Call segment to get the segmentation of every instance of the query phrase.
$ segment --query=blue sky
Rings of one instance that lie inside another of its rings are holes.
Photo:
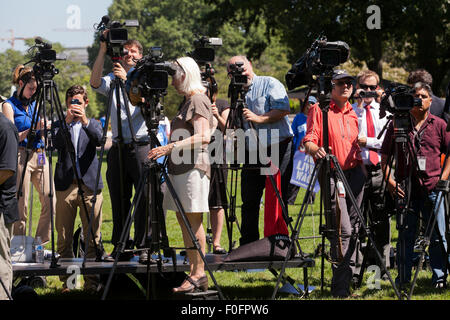
[[[11,29],[14,30],[14,37],[21,37],[32,38],[39,36],[51,42],[59,42],[66,47],[83,47],[91,45],[96,31],[93,27],[94,24],[99,22],[102,16],[107,14],[107,11],[113,0],[0,0],[0,6],[2,14],[2,22],[0,26],[0,38],[11,38]],[[0,52],[4,52],[7,49],[11,48],[11,43],[7,40],[0,40]],[[22,51],[26,49],[22,40],[16,40],[14,44],[14,49]]]

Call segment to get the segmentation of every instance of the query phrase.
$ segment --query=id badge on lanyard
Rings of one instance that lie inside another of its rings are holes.
[[[426,157],[422,156],[417,156],[419,170],[422,171],[426,171]]]
[[[45,164],[45,156],[44,149],[37,149],[37,165],[40,166],[44,166]]]

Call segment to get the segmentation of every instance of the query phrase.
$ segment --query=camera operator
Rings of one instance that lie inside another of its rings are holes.
[[[13,279],[13,273],[11,261],[10,244],[12,236],[13,223],[19,219],[19,215],[17,206],[16,191],[16,176],[18,160],[16,155],[18,151],[18,133],[14,124],[0,112],[0,279],[8,291],[6,293],[2,285],[0,285],[0,300],[4,300],[8,299],[12,289]]]
[[[137,143],[135,149],[132,143],[132,139],[123,99],[121,94],[120,98],[121,114],[121,119],[117,119],[117,104],[115,92],[110,93],[111,81],[116,77],[125,81],[129,73],[135,65],[135,61],[142,59],[143,49],[138,40],[129,40],[122,46],[127,50],[127,54],[121,58],[119,62],[114,63],[113,71],[107,75],[102,77],[103,67],[107,50],[107,45],[106,41],[101,41],[98,55],[94,64],[90,80],[90,84],[95,91],[106,96],[113,93],[111,112],[111,125],[113,137],[113,144],[107,155],[107,166],[106,177],[110,194],[113,217],[113,230],[111,243],[115,246],[108,260],[113,260],[118,252],[118,243],[131,203],[133,184],[136,190],[143,171],[143,163],[149,150],[149,142],[147,128],[139,107],[134,107],[129,101],[128,106],[131,117],[130,121],[136,136]],[[133,243],[138,249],[146,246],[145,225],[145,198],[143,196],[137,206],[134,222],[135,234]],[[124,146],[122,149],[123,163],[119,165],[119,147],[117,141],[119,124],[122,128]],[[120,194],[120,174],[118,169],[122,166],[123,170],[123,196],[124,206],[122,212]],[[145,262],[148,257],[146,251],[141,251],[140,261]],[[118,259],[127,260],[130,256],[124,253]],[[108,31],[106,29],[103,34],[105,39]]]
[[[358,119],[349,101],[353,88],[353,78],[343,70],[334,70],[332,77],[332,86],[330,106],[328,113],[329,142],[330,152],[335,155],[343,171],[347,181],[356,200],[358,207],[361,207],[364,185],[366,178],[363,168],[358,141]],[[333,274],[332,279],[331,292],[334,297],[348,297],[350,293],[350,285],[355,267],[356,247],[360,224],[359,217],[344,189],[336,193],[336,188],[343,189],[342,183],[335,178],[335,173],[332,169],[330,182],[331,186],[331,224],[339,223],[329,235],[331,247],[332,268]],[[322,112],[318,104],[310,108],[307,119],[307,132],[303,140],[306,152],[316,160],[326,157],[326,152],[323,147]]]
[[[413,127],[408,134],[410,139],[413,143],[417,159],[418,168],[407,168],[414,171],[412,175],[413,179],[412,184],[410,208],[414,211],[406,213],[405,244],[404,282],[410,282],[415,238],[418,224],[419,215],[421,211],[423,222],[426,226],[431,214],[432,208],[439,203],[439,193],[435,188],[439,180],[447,180],[450,172],[450,157],[446,161],[441,175],[440,157],[447,152],[450,141],[450,133],[446,131],[446,122],[429,112],[432,101],[432,90],[428,83],[417,82],[414,86],[414,97],[422,100],[421,105],[412,107],[410,111]],[[443,200],[440,206],[434,211],[437,217],[437,224],[440,235],[433,231],[429,248],[430,263],[433,274],[432,283],[435,288],[446,288],[446,262],[439,241],[441,235],[445,250],[448,250],[445,235],[445,209]],[[382,157],[382,169],[387,180],[387,187],[393,197],[406,198],[405,190],[399,187],[395,196],[396,182],[392,176],[387,177],[390,169],[387,162],[393,140],[393,125],[391,124],[386,133],[381,151]],[[418,178],[422,178],[423,186]],[[429,235],[429,230],[424,231]],[[397,243],[397,253],[399,248]],[[401,261],[397,261],[398,266]],[[397,278],[397,282],[401,281]]]
[[[285,89],[281,82],[271,76],[258,76],[254,73],[251,62],[244,56],[234,56],[229,60],[227,69],[230,73],[230,66],[238,63],[243,63],[243,73],[247,78],[247,86],[248,90],[245,97],[247,107],[243,109],[244,131],[249,128],[249,122],[253,123],[261,142],[260,131],[267,130],[267,148],[273,148],[270,143],[278,144],[279,156],[278,163],[281,175],[281,193],[284,204],[288,207],[288,190],[292,169],[292,163],[290,158],[293,134],[288,117],[290,110],[289,100]],[[253,169],[259,165],[245,163],[241,175],[242,216],[240,245],[259,240],[259,213],[262,194],[265,188],[266,176],[260,174],[259,170]],[[246,153],[250,146],[246,145]]]
[[[32,145],[28,160],[21,190],[22,194],[18,199],[19,219],[14,225],[14,235],[26,235],[26,224],[28,216],[28,207],[30,187],[31,181],[39,194],[39,198],[41,205],[41,212],[36,232],[36,237],[40,237],[43,244],[47,243],[50,239],[51,227],[50,206],[51,204],[49,194],[51,181],[49,181],[49,167],[47,159],[45,155],[44,142],[41,138],[42,130],[44,127],[44,120],[38,118],[36,128],[36,137]],[[13,76],[13,83],[17,85],[18,89],[14,93],[3,105],[3,112],[8,119],[16,125],[19,137],[18,159],[17,182],[18,189],[21,182],[26,159],[28,139],[36,106],[36,101],[33,101],[33,96],[37,89],[37,83],[32,68],[21,65],[16,67]]]
[[[378,249],[381,253],[387,268],[389,267],[390,247],[390,220],[385,210],[385,206],[383,202],[384,188],[382,188],[383,177],[380,160],[381,160],[380,150],[384,139],[384,133],[378,140],[378,136],[388,121],[387,117],[380,118],[380,104],[375,100],[379,97],[381,97],[382,91],[379,86],[379,77],[376,72],[369,70],[364,70],[357,75],[356,82],[356,91],[354,95],[357,101],[353,106],[354,111],[358,117],[359,129],[358,143],[361,148],[361,154],[364,165],[368,175],[366,184],[364,188],[364,198],[363,200],[364,216],[369,217],[373,227],[372,231],[374,240]],[[372,96],[362,98],[361,96],[372,94]]]
[[[407,85],[413,86],[419,82],[427,84],[431,87],[433,80],[432,76],[429,72],[424,69],[418,69],[409,73],[407,80]],[[430,113],[446,121],[444,110],[445,108],[445,100],[442,99],[432,94],[431,99],[432,97],[432,102],[430,108]]]
[[[172,131],[169,145],[153,148],[148,154],[148,158],[155,160],[163,156],[169,155],[169,159],[167,169],[177,195],[186,213],[187,218],[204,255],[206,244],[206,237],[202,222],[203,212],[209,212],[208,198],[210,183],[210,170],[208,146],[214,124],[210,106],[211,102],[205,94],[205,89],[201,81],[200,69],[195,61],[189,57],[184,57],[176,60],[177,70],[172,79],[172,84],[180,95],[186,97],[171,124]],[[190,274],[180,286],[173,289],[173,292],[182,294],[200,290],[206,291],[208,287],[208,279],[205,273],[203,260],[196,250],[188,249],[187,253],[190,265]],[[165,192],[163,204],[164,209],[177,212],[177,218],[181,227],[185,248],[192,248],[193,244],[178,208],[175,203],[171,193]],[[187,159],[183,156],[191,154]]]

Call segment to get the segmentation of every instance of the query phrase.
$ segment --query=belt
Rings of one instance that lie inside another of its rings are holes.
[[[149,144],[151,142],[147,141],[138,141],[134,144],[137,146],[144,146]],[[128,148],[131,147],[133,147],[133,142],[129,143],[124,143],[124,146]],[[112,145],[116,147],[118,147],[118,142],[113,141]]]

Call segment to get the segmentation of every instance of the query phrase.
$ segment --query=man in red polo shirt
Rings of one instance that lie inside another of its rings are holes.
[[[329,149],[332,154],[336,156],[359,207],[363,198],[363,189],[366,177],[362,167],[362,160],[360,154],[360,148],[358,144],[358,119],[349,101],[353,88],[353,78],[343,70],[335,70],[332,77],[332,88],[330,106],[328,113]],[[332,295],[336,297],[348,297],[350,293],[350,286],[355,266],[356,252],[356,246],[360,224],[358,215],[348,196],[348,192],[336,191],[341,184],[338,180],[333,169],[330,180],[331,190],[331,227],[337,231],[328,235],[331,246],[332,269],[333,273],[331,289]],[[322,111],[317,103],[309,109],[307,124],[307,132],[303,140],[306,151],[316,160],[325,157],[326,153],[323,144]]]

